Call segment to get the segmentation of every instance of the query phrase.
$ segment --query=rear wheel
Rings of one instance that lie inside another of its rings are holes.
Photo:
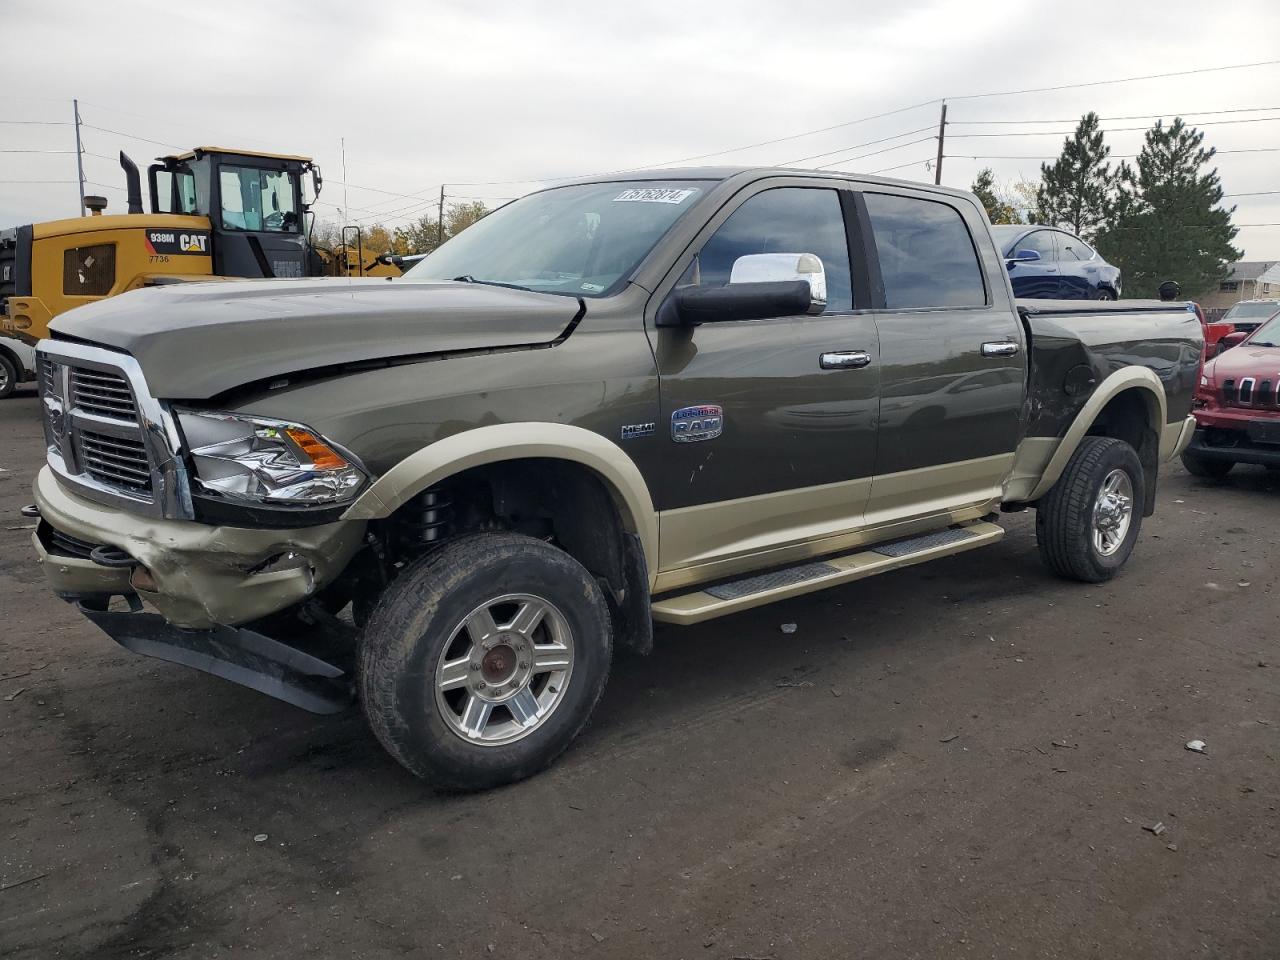
[[[1103,582],[1115,576],[1131,554],[1140,529],[1146,482],[1137,454],[1130,445],[1116,438],[1086,436],[1071,458],[1059,480],[1038,505],[1036,525],[1038,547],[1043,562],[1057,575],[1087,582]]]
[[[17,385],[19,375],[17,369],[11,360],[4,353],[0,351],[0,400],[12,395]]]
[[[1113,301],[1117,300],[1116,294],[1114,292],[1107,288],[1100,287],[1094,294],[1093,299],[1099,301]]]
[[[411,772],[436,784],[459,789],[483,789],[522,779],[548,766],[583,728],[605,688],[612,654],[611,622],[603,594],[591,574],[567,553],[541,540],[510,533],[483,533],[446,544],[403,573],[388,588],[373,613],[361,641],[359,680],[366,717],[382,745]]]
[[[1184,451],[1181,456],[1182,463],[1187,471],[1195,477],[1209,479],[1222,479],[1230,472],[1235,465],[1235,461],[1201,457],[1189,451]]]

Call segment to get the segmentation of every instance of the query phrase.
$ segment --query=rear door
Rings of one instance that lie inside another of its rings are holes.
[[[1002,284],[994,289],[985,278],[1000,275],[1001,265],[976,205],[959,198],[878,186],[861,194],[859,208],[872,252],[871,279],[880,303],[876,315],[880,341],[881,396],[875,475],[865,518],[869,526],[959,510],[999,496],[1020,436],[1026,369],[1024,333]]]
[[[661,415],[656,427],[666,447],[658,503],[661,519],[660,569],[729,573],[758,554],[856,530],[861,521],[875,461],[875,420],[878,401],[877,336],[865,282],[855,282],[846,215],[854,195],[833,181],[775,177],[746,187],[709,221],[652,299],[648,322],[661,378]],[[829,300],[824,313],[747,321],[708,322],[696,327],[656,327],[656,307],[680,285],[718,286],[728,283],[736,260],[761,253],[812,254],[823,262]]]
[[[1064,299],[1093,299],[1098,290],[1100,278],[1099,273],[1099,264],[1094,255],[1094,251],[1085,243],[1072,235],[1060,232],[1054,232],[1058,250],[1061,290],[1059,296]]]
[[[1025,249],[1040,254],[1040,261],[1024,262],[1010,262],[1007,266],[1015,297],[1043,299],[1052,299],[1060,297],[1060,275],[1053,230],[1036,230],[1019,240],[1008,254],[1013,257]]]

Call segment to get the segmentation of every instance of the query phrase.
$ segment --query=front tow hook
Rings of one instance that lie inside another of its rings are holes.
[[[140,563],[126,552],[110,545],[99,545],[90,552],[89,559],[96,564],[108,568],[128,568],[136,566]]]

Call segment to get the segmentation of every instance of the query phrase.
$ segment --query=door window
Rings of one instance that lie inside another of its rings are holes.
[[[293,178],[286,172],[228,165],[223,165],[218,173],[221,198],[221,219],[223,229],[277,232],[298,232],[298,218],[294,200]]]
[[[1075,237],[1067,234],[1059,234],[1057,238],[1059,247],[1061,251],[1060,259],[1067,261],[1089,261],[1095,253],[1087,244]]]
[[[722,224],[702,248],[688,278],[702,287],[728,285],[734,264],[741,256],[766,253],[812,253],[822,261],[827,283],[827,312],[848,312],[854,308],[847,236],[838,192],[833,189],[786,187],[766,190],[748,199]]]
[[[194,174],[189,170],[159,170],[155,172],[156,201],[157,213],[195,214],[197,210],[197,200]]]
[[[1022,250],[1029,250],[1039,253],[1043,261],[1054,261],[1058,259],[1055,253],[1052,231],[1040,230],[1031,233],[1019,240],[1014,246],[1013,255]]]
[[[865,199],[874,237],[888,309],[977,306],[986,305],[986,295],[983,276],[971,236],[959,212],[948,204],[912,197],[867,193]]]

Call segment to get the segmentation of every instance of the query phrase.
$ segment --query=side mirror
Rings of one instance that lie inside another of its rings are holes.
[[[663,304],[656,321],[658,326],[694,326],[709,322],[757,320],[810,313],[813,300],[809,283],[803,280],[739,283],[718,287],[687,287],[679,289]]]
[[[311,173],[313,184],[313,199],[320,195],[323,184],[323,178],[319,166],[311,166]]]
[[[1238,345],[1248,337],[1250,333],[1243,331],[1235,331],[1222,337],[1218,342],[1217,346],[1219,355],[1229,349]]]
[[[1011,266],[1018,263],[1026,263],[1039,262],[1042,258],[1038,251],[1029,249],[1017,250],[1011,257],[1006,258],[1007,264]]]
[[[815,315],[822,313],[827,304],[827,288],[824,268],[820,258],[810,253],[770,253],[747,255],[736,259],[731,270],[729,284],[760,283],[803,280],[809,284],[811,298],[807,313]]]

